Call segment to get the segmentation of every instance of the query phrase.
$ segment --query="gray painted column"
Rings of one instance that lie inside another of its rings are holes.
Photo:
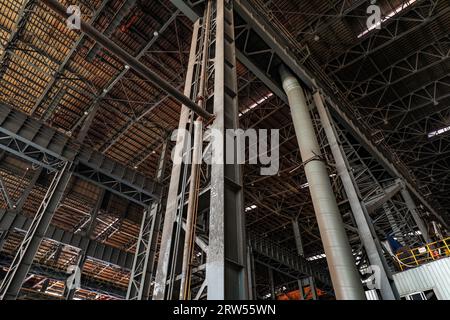
[[[303,244],[299,227],[298,223],[298,219],[297,218],[292,220],[292,224],[294,233],[295,241],[297,249],[297,251],[300,256],[304,256],[304,253]]]
[[[153,293],[153,300],[164,300],[166,296],[166,292],[167,280],[169,272],[169,265],[173,244],[172,242],[174,226],[177,218],[178,206],[179,205],[178,198],[181,176],[183,164],[174,162],[172,166],[171,176],[166,205],[162,235],[157,268]],[[200,23],[198,20],[194,25],[187,72],[184,93],[187,96],[191,96],[192,87],[194,76],[194,69],[196,60],[197,48],[197,43],[199,35]],[[188,136],[187,138],[183,131],[178,131],[174,154],[180,156],[184,154]],[[184,104],[181,109],[181,112],[178,129],[183,130],[186,128],[190,115],[190,111]]]
[[[401,194],[417,226],[422,234],[422,236],[426,243],[428,243],[432,242],[429,235],[428,230],[422,219],[420,218],[417,207],[409,192],[405,186],[401,189]]]
[[[331,118],[323,102],[320,92],[318,90],[314,95],[314,101],[320,116],[321,122],[326,134],[336,165],[336,169],[344,187],[358,230],[358,234],[368,256],[370,264],[379,268],[380,272],[381,288],[380,287],[381,294],[384,300],[395,300],[395,296],[393,291],[389,282],[388,273],[382,260],[382,253],[377,250],[375,230],[371,229],[370,224],[370,219],[365,207],[361,203],[354,180],[350,173],[348,162],[341,147],[338,142],[336,133],[332,125]]]
[[[292,117],[297,137],[314,208],[335,293],[338,300],[365,300],[365,296],[361,281],[344,227],[341,215],[334,195],[325,164],[320,157],[321,153],[319,145],[308,108],[303,90],[297,79],[283,66],[281,66],[280,73],[284,89],[288,97]]]
[[[256,282],[256,278],[255,273],[256,272],[255,267],[254,257],[251,245],[247,245],[247,267],[248,265],[247,271],[248,275],[247,276],[248,281],[249,293],[248,299],[251,300],[257,300]]]
[[[230,150],[230,145],[225,146],[225,141],[230,142],[226,137],[227,128],[235,130],[239,128],[239,113],[236,65],[236,56],[234,36],[233,1],[217,0],[212,2],[216,7],[215,41],[210,44],[215,46],[214,52],[214,88],[213,105],[215,118],[211,126],[214,134],[211,150],[212,159],[211,170],[209,241],[206,265],[206,277],[208,285],[207,300],[248,300],[248,291],[245,224],[242,165],[235,163],[225,164]],[[235,139],[233,154],[237,156],[237,144]]]

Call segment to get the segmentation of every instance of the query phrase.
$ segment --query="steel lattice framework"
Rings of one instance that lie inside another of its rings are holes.
[[[421,242],[414,218],[400,191],[408,188],[416,203],[418,215],[426,221],[449,223],[450,154],[449,150],[450,104],[450,3],[445,0],[418,0],[409,5],[406,0],[379,0],[384,16],[404,5],[404,9],[383,22],[380,30],[365,30],[367,0],[244,1],[234,0],[234,27],[240,128],[280,129],[280,172],[277,176],[260,177],[259,166],[245,165],[243,178],[244,208],[255,208],[245,211],[246,227],[250,241],[248,246],[257,284],[253,294],[260,298],[286,287],[293,288],[291,280],[316,275],[317,286],[329,290],[324,260],[307,260],[324,253],[309,194],[287,102],[277,71],[282,63],[291,69],[306,87],[316,130],[351,244],[361,269],[368,262],[347,197],[334,165],[335,161],[310,94],[320,87],[332,116],[338,139],[349,164],[361,199],[371,218],[379,241],[393,234],[410,246]],[[39,219],[39,204],[43,203],[53,175],[63,161],[73,161],[72,177],[55,209],[54,216],[38,249],[22,292],[31,295],[38,291],[63,295],[67,268],[83,257],[83,285],[74,295],[85,298],[110,299],[125,298],[130,276],[135,287],[128,295],[147,296],[151,284],[161,238],[155,219],[152,210],[169,182],[170,169],[158,171],[158,161],[163,153],[172,151],[174,143],[165,144],[178,124],[181,107],[174,98],[163,92],[85,34],[68,30],[64,22],[39,0],[0,0],[0,123],[0,200],[0,263],[5,272],[14,260],[16,248],[25,243],[34,219]],[[194,21],[203,15],[205,1],[169,1],[96,0],[80,2],[84,19],[178,90],[184,90]],[[198,220],[192,287],[192,298],[205,298],[208,291],[206,261],[208,245],[207,214],[201,213]],[[199,199],[199,211],[209,209],[209,169],[202,168],[203,189]],[[299,224],[304,257],[298,257],[298,238],[292,228],[293,221]],[[266,267],[275,273],[273,286],[267,285]],[[151,269],[145,270],[145,260],[152,260]],[[86,226],[93,222],[91,233],[86,234]]]

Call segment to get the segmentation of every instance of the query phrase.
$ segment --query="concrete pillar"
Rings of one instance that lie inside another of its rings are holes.
[[[422,219],[420,218],[417,207],[409,192],[406,187],[402,187],[401,194],[418,228],[422,234],[422,236],[426,243],[428,243],[432,242],[429,235],[428,230]]]
[[[321,152],[303,91],[298,81],[283,65],[280,70],[283,87],[287,94],[297,137],[314,208],[335,293],[337,300],[366,300],[361,281],[344,227],[341,215],[334,195],[325,164],[320,157]]]
[[[395,300],[395,296],[389,281],[389,272],[383,260],[383,253],[379,251],[376,243],[377,239],[375,231],[370,224],[370,218],[365,207],[361,203],[354,180],[350,173],[348,162],[342,149],[338,142],[337,136],[332,124],[328,111],[325,107],[323,100],[319,91],[314,94],[314,101],[320,116],[320,119],[328,140],[336,165],[336,169],[341,180],[351,208],[358,230],[359,237],[364,247],[370,263],[372,266],[376,266],[380,272],[379,277],[381,288],[379,287],[383,300]]]

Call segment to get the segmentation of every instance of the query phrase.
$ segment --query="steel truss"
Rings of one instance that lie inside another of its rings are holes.
[[[93,183],[140,205],[146,206],[159,196],[160,188],[158,184],[138,172],[119,163],[89,148],[82,147],[67,136],[20,112],[4,105],[0,105],[0,148],[30,162],[50,170],[55,170],[55,166],[59,166],[60,161],[74,161],[74,175]]]
[[[440,17],[444,16],[450,9],[445,6],[445,1],[441,0],[421,0],[401,12],[397,17],[388,20],[382,29],[368,37],[362,37],[357,45],[343,51],[339,50],[340,45],[330,50],[330,57],[338,57],[327,62],[325,68],[326,71],[334,74],[339,72],[348,67],[353,65],[365,57],[385,48],[394,41],[411,34],[418,29],[437,20]]]
[[[207,239],[207,252],[195,254],[190,264],[205,257],[205,275],[192,273],[184,275],[192,278],[190,293],[187,297],[200,297],[207,291],[207,299],[244,299],[247,295],[247,281],[243,210],[241,170],[239,165],[224,165],[225,155],[224,142],[226,129],[236,129],[238,125],[237,84],[234,45],[233,11],[232,2],[221,0],[209,2],[209,18],[195,22],[186,87],[189,95],[194,98],[203,99],[206,107],[211,108],[216,117],[209,126],[224,135],[218,142],[211,138],[205,150],[211,148],[212,164],[202,168],[202,181],[200,185],[209,196],[209,204],[204,212],[198,210],[194,213],[198,222],[203,220],[204,230],[198,230],[195,223],[193,232]],[[181,230],[189,227],[182,228],[185,206],[180,206],[187,198],[188,185],[194,181],[193,177],[188,178],[189,166],[174,164],[168,198],[154,293],[154,299],[176,298],[181,294],[175,282],[180,271],[180,259],[183,255],[182,245],[184,236]],[[184,137],[178,136],[175,154],[183,154],[186,160],[192,158],[191,148],[185,146]],[[184,109],[181,116],[179,128],[193,128],[194,118]],[[205,93],[200,91],[201,69],[207,70]],[[210,28],[207,32],[205,28],[208,19]],[[209,52],[207,59],[203,59],[204,52]],[[207,68],[202,68],[204,60],[208,64]],[[198,280],[197,290],[193,290]],[[169,265],[173,266],[169,274]],[[209,39],[203,37],[209,34]]]
[[[154,279],[154,269],[156,262],[156,255],[157,245],[162,217],[162,200],[153,203],[150,207],[144,210],[142,220],[140,231],[135,253],[126,299],[129,300],[149,300],[151,293],[151,283]],[[156,181],[161,182],[164,177],[168,147],[168,140],[163,144],[163,148],[159,162],[156,177]]]
[[[33,262],[34,257],[45,234],[49,226],[56,209],[64,193],[66,187],[72,174],[72,163],[68,161],[61,164],[62,168],[56,172],[52,182],[23,240],[18,249],[15,257],[7,273],[0,286],[0,300],[11,300],[16,298],[19,292],[23,282]]]

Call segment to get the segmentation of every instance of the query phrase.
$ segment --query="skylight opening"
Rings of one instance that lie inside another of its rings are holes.
[[[429,133],[428,134],[428,138],[432,138],[443,134],[449,131],[450,131],[450,126],[449,126],[442,128],[438,130],[433,131]]]
[[[257,107],[261,104],[269,99],[273,96],[273,93],[271,93],[262,98],[258,101],[242,111],[239,116],[240,117],[242,116],[253,109]]]
[[[364,36],[375,29],[379,28],[382,24],[389,20],[404,10],[414,4],[414,3],[419,0],[409,0],[403,2],[391,12],[384,17],[378,22],[374,24],[369,28],[365,30],[357,36],[360,38]]]

